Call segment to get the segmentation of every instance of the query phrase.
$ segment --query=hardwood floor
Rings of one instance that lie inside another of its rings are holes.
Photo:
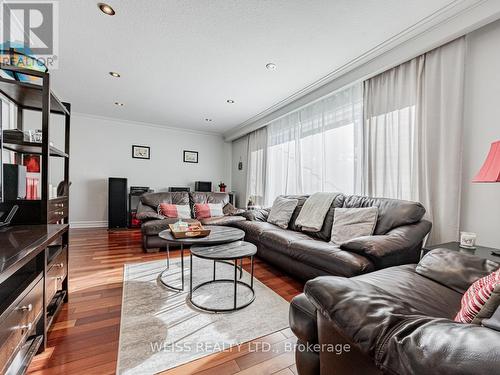
[[[142,251],[140,230],[130,230],[109,232],[105,229],[71,229],[70,234],[70,252],[69,256],[70,288],[69,302],[64,305],[48,337],[48,347],[45,352],[35,357],[29,369],[29,373],[38,375],[59,374],[111,374],[115,373],[118,345],[122,291],[123,265],[129,263],[165,259],[165,253],[147,254]],[[162,373],[166,375],[194,374],[215,375],[245,374],[260,375],[268,374],[291,375],[296,373],[294,362],[294,353],[283,350],[288,342],[296,340],[290,330],[286,330],[265,336],[258,341],[267,343],[274,349],[270,351],[255,351],[251,343],[203,358]],[[288,301],[302,291],[303,285],[257,258],[255,266],[255,276],[265,284]],[[172,251],[172,257],[179,256],[178,251]]]

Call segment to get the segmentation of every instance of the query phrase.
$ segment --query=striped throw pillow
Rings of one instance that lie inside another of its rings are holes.
[[[213,217],[219,217],[224,216],[223,211],[223,207],[221,203],[211,204],[210,203],[204,204],[202,204],[198,203],[194,205],[194,211],[196,219],[201,219]]]
[[[173,204],[161,203],[158,207],[158,213],[168,218],[191,219],[190,205],[177,205]]]
[[[500,269],[474,282],[465,293],[461,301],[461,309],[456,316],[454,320],[457,322],[465,323],[480,324],[483,319],[490,318],[499,305],[500,299]]]

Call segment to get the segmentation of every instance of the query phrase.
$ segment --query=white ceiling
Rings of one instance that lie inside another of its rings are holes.
[[[112,17],[103,15],[93,0],[60,0],[60,69],[52,71],[53,90],[64,100],[72,103],[73,111],[101,116],[197,130],[223,132],[235,127],[364,53],[454,1],[448,0],[233,0],[108,0],[117,13]],[[279,67],[274,71],[266,70],[265,64],[272,61]],[[109,71],[118,71],[123,77],[116,79],[108,75]],[[115,101],[125,103],[123,107],[114,106]],[[235,104],[225,103],[228,98],[235,99]],[[204,122],[205,117],[213,119],[211,123]]]

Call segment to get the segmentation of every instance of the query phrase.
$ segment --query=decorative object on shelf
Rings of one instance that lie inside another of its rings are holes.
[[[58,184],[57,189],[57,197],[65,197],[69,196],[69,187],[71,186],[72,182],[67,183],[64,181],[62,181]]]
[[[133,158],[142,159],[150,159],[150,147],[148,146],[134,145],[132,147],[132,156]]]
[[[218,186],[220,190],[220,192],[225,192],[225,190],[227,186],[224,182],[221,181]]]
[[[23,165],[26,166],[28,174],[29,173],[39,173],[41,172],[40,165],[40,156],[38,155],[25,154],[24,156],[23,154]]]
[[[198,152],[196,151],[183,150],[183,161],[186,163],[198,163]]]
[[[29,141],[31,142],[38,143],[42,143],[43,137],[43,135],[42,130],[38,129],[34,130],[27,130],[29,137]]]
[[[211,192],[212,190],[212,182],[206,181],[195,181],[195,191],[198,192]]]
[[[238,170],[243,170],[243,164],[241,156],[238,164]]]
[[[460,246],[461,248],[472,249],[476,249],[476,245],[475,247],[477,237],[476,233],[468,232],[461,232],[460,235]]]
[[[34,177],[27,177],[26,180],[26,199],[29,200],[39,200],[40,198],[39,192],[40,188],[40,181],[38,178]]]
[[[473,180],[473,182],[478,183],[491,183],[500,182],[500,140],[492,143],[487,157],[480,170]]]

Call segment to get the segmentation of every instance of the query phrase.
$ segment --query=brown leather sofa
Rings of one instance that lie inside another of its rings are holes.
[[[269,209],[249,211],[244,214],[248,221],[240,221],[230,224],[245,231],[245,239],[258,247],[258,256],[286,271],[294,277],[305,280],[325,275],[336,275],[350,277],[390,266],[418,262],[423,240],[431,228],[431,223],[422,219],[425,213],[424,207],[419,203],[400,200],[340,194],[339,192],[333,201],[324,221],[321,231],[317,233],[305,233],[294,223],[308,196],[292,196],[300,201],[291,218],[288,229],[284,229],[267,222]],[[340,246],[333,244],[330,240],[335,208],[344,207],[370,207],[377,206],[379,211],[377,224],[373,236],[362,237],[346,242]]]
[[[193,218],[193,207],[195,203],[221,203],[224,208],[224,217],[205,218],[199,221],[205,225],[229,225],[236,222],[246,220],[244,217],[235,215],[233,211],[228,211],[229,196],[227,193],[205,192],[160,192],[158,193],[148,193],[141,196],[137,211],[137,218],[142,221],[141,229],[142,233],[144,250],[148,252],[155,252],[162,248],[166,248],[166,242],[158,236],[160,232],[168,228],[168,224],[174,224],[179,219],[166,218],[158,213],[157,209],[160,203],[166,203],[180,205],[190,205]],[[191,222],[196,219],[183,219],[182,221]]]
[[[296,363],[299,375],[388,374],[410,375],[419,374],[454,374],[486,375],[500,372],[500,307],[492,318],[482,321],[482,325],[455,323],[453,319],[459,310],[462,295],[474,281],[498,269],[500,264],[470,255],[443,249],[436,249],[427,254],[418,264],[397,266],[350,278],[336,277],[320,277],[306,283],[304,293],[294,298],[291,303],[290,314],[290,325],[297,338]]]

